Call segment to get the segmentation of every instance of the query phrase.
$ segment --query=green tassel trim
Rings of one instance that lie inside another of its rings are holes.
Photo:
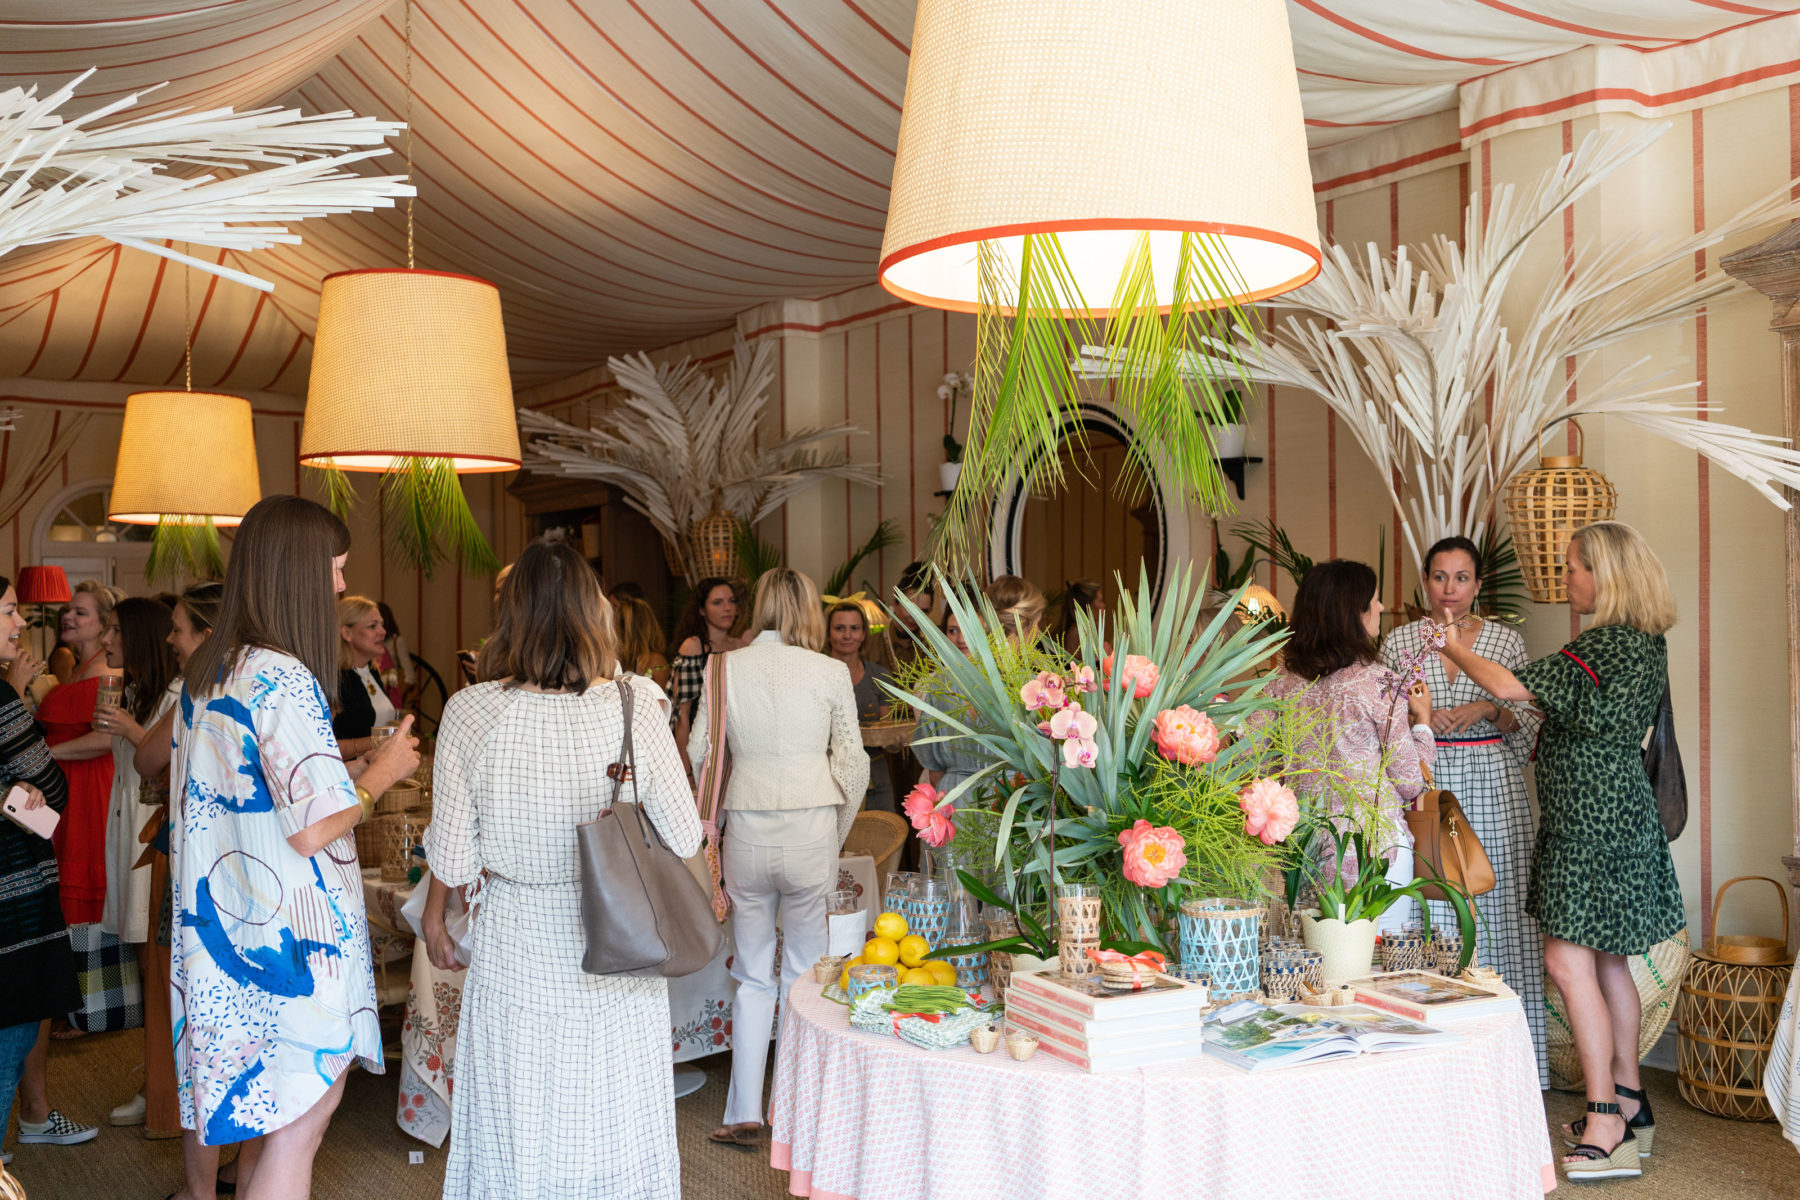
[[[1105,346],[1107,373],[1115,380],[1114,403],[1134,428],[1120,485],[1129,501],[1138,498],[1159,469],[1173,489],[1216,515],[1231,508],[1210,427],[1236,415],[1235,387],[1252,387],[1235,335],[1254,333],[1254,321],[1240,304],[1218,304],[1208,298],[1248,291],[1222,239],[1201,233],[1182,234],[1169,314],[1159,315],[1149,236],[1141,235],[1123,267],[1106,320],[1093,317],[1055,234],[1025,235],[1016,274],[994,242],[978,246],[979,298],[974,393],[961,477],[932,538],[932,555],[938,562],[970,560],[994,503],[1024,469],[1028,485],[1038,492],[1062,487],[1061,446],[1085,442],[1075,416],[1090,387],[1075,374],[1085,346]],[[1002,298],[1017,298],[1011,314],[1002,311]]]
[[[163,582],[173,585],[186,576],[194,580],[222,578],[224,571],[224,560],[218,531],[212,517],[196,520],[165,517],[159,521],[154,532],[145,569],[145,581],[152,585]]]

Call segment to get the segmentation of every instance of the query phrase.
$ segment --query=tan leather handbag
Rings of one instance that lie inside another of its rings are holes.
[[[1455,796],[1447,790],[1433,788],[1431,770],[1422,763],[1427,789],[1403,815],[1414,840],[1415,879],[1434,879],[1440,877],[1457,885],[1470,896],[1485,894],[1496,886],[1496,876],[1492,864]],[[1420,892],[1427,899],[1446,900],[1443,889],[1429,885]]]
[[[582,965],[585,974],[677,977],[693,974],[710,963],[723,943],[723,930],[712,914],[709,898],[683,860],[672,852],[637,803],[619,800],[624,783],[631,781],[635,798],[633,731],[634,694],[626,681],[618,681],[625,726],[620,760],[607,770],[613,782],[611,802],[593,821],[576,827],[581,889],[580,906],[586,945]]]

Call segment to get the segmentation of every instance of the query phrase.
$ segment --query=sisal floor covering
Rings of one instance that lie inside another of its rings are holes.
[[[1749,1124],[1710,1117],[1687,1106],[1677,1097],[1674,1077],[1664,1072],[1645,1072],[1658,1121],[1657,1152],[1640,1180],[1559,1186],[1559,1195],[1607,1195],[1636,1200],[1751,1200],[1800,1195],[1800,1156],[1772,1124]],[[378,1077],[356,1072],[316,1162],[314,1194],[320,1200],[373,1196],[385,1200],[434,1200],[439,1195],[445,1154],[403,1135],[394,1122],[394,1076]],[[180,1183],[179,1141],[144,1141],[136,1130],[103,1128],[97,1141],[78,1147],[12,1147],[16,1129],[8,1129],[5,1143],[16,1152],[13,1168],[33,1200],[160,1200]],[[786,1196],[785,1177],[767,1167],[766,1150],[753,1154],[711,1145],[704,1138],[722,1113],[729,1057],[717,1056],[697,1063],[708,1072],[707,1087],[676,1103],[685,1200],[774,1200]],[[50,1068],[53,1103],[76,1119],[94,1122],[137,1090],[141,1033],[134,1031],[53,1044]],[[1545,1098],[1551,1129],[1581,1113],[1580,1098],[1549,1092]],[[411,1151],[423,1152],[424,1164],[408,1165]]]

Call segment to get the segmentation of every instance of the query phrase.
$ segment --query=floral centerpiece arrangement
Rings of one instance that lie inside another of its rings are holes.
[[[952,862],[972,894],[1015,915],[1018,935],[939,953],[997,950],[1052,956],[1056,887],[1081,882],[1101,891],[1103,945],[1130,953],[1171,950],[1168,930],[1184,899],[1223,896],[1257,899],[1281,889],[1283,877],[1325,881],[1338,875],[1329,847],[1379,839],[1382,821],[1367,793],[1302,752],[1320,741],[1317,719],[1302,705],[1263,694],[1284,635],[1232,621],[1241,594],[1210,617],[1203,603],[1208,588],[1188,570],[1173,580],[1160,607],[1152,601],[1148,577],[1141,572],[1135,597],[1122,588],[1115,622],[1084,612],[1078,618],[1079,651],[1072,657],[1053,641],[1011,638],[996,612],[974,586],[938,581],[968,645],[966,656],[902,596],[920,631],[924,652],[911,672],[888,688],[923,716],[920,741],[957,741],[990,761],[946,793],[924,782],[905,799],[905,813],[923,840]]]

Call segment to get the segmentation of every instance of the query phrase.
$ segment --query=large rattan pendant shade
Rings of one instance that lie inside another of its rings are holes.
[[[360,471],[392,471],[406,458],[446,459],[458,474],[514,470],[520,466],[520,452],[499,296],[494,284],[471,276],[415,269],[376,269],[339,272],[323,280],[300,456],[302,464]]]
[[[155,525],[167,518],[192,523],[209,519],[217,526],[236,526],[261,497],[251,404],[245,398],[219,393],[172,391],[131,394],[127,399],[107,519],[121,523]]]
[[[1090,313],[1106,316],[1128,254],[1141,233],[1150,233],[1161,299],[1170,303],[1182,233],[1210,233],[1222,239],[1241,278],[1208,283],[1215,302],[1257,300],[1303,285],[1318,272],[1320,257],[1312,181],[1285,4],[1268,0],[919,0],[879,275],[884,288],[917,304],[970,312],[978,310],[977,244],[993,241],[1017,269],[1024,234],[1056,233]]]
[[[1576,454],[1560,456],[1540,456],[1538,468],[1517,473],[1505,486],[1502,493],[1520,569],[1531,598],[1537,603],[1563,603],[1568,599],[1564,582],[1564,556],[1572,535],[1582,527],[1614,516],[1617,491],[1604,475],[1582,465],[1580,426],[1571,419],[1578,435]]]

